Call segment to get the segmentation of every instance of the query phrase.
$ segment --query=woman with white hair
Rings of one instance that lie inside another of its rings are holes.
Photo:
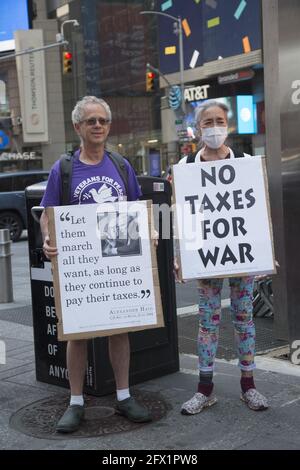
[[[221,294],[223,279],[199,279],[199,310],[200,320],[198,338],[199,369],[200,373],[197,393],[189,400],[182,405],[181,412],[186,415],[196,414],[216,403],[217,400],[213,393],[213,372],[218,343],[219,327],[221,316]],[[229,279],[231,291],[231,311],[237,345],[237,351],[241,373],[241,399],[247,404],[249,408],[256,411],[268,409],[267,399],[260,393],[256,389],[253,376],[255,347],[255,326],[253,322],[252,301],[254,276],[249,276]],[[235,152],[225,144],[228,133],[228,107],[222,103],[214,101],[204,103],[197,115],[197,126],[203,145],[198,153],[182,159],[179,163],[203,162],[243,157],[248,155],[240,152]]]

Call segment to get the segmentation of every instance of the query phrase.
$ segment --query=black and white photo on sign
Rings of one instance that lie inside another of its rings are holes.
[[[97,213],[97,224],[101,239],[101,247],[102,257],[121,256],[136,256],[142,254],[141,245],[141,240],[139,231],[138,214],[137,212],[127,212],[123,213],[117,212],[105,212]]]

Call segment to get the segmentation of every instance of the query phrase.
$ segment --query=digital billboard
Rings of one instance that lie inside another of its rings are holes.
[[[255,110],[254,105],[253,96],[249,95],[244,96],[237,96],[237,107],[238,129],[238,134],[253,134],[257,132],[257,122]]]
[[[157,3],[159,12],[169,15],[182,18],[184,66],[185,70],[193,69],[211,61],[251,52],[262,48],[262,39],[261,0],[253,0],[249,1],[241,0],[207,0],[173,1],[159,0]],[[174,33],[173,20],[164,16],[158,16],[159,32],[159,70],[165,74],[179,72],[179,48],[178,37]]]
[[[15,49],[14,31],[19,30],[25,30],[29,29],[30,25],[29,13],[31,1],[29,0],[1,0],[0,5],[0,52],[10,51]]]
[[[253,134],[257,133],[257,121],[255,105],[252,95],[240,95],[236,97],[229,97],[215,98],[214,100],[224,104],[229,108],[228,117],[228,134]],[[204,105],[207,100],[200,100],[202,101],[197,101],[186,103],[186,125],[192,136],[197,135],[196,124],[197,109]]]

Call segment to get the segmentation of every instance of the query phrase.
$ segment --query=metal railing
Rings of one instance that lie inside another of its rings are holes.
[[[273,304],[273,298],[272,281],[271,277],[255,282],[254,292],[253,305],[253,313],[254,317],[271,317],[274,315]]]

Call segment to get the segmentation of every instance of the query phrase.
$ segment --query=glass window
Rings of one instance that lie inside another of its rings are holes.
[[[26,187],[42,181],[44,181],[48,179],[48,174],[46,173],[44,174],[31,174],[19,176],[15,176],[13,180],[13,190],[16,191],[24,191]]]
[[[12,189],[12,178],[10,177],[3,177],[5,178],[0,178],[0,192],[10,192]]]

